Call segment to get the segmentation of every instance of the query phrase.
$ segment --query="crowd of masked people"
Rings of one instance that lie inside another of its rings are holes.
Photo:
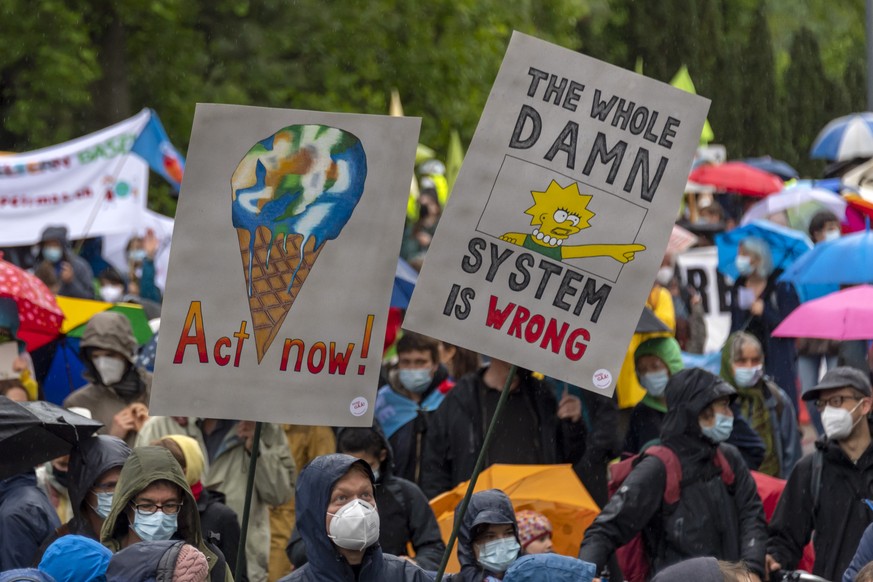
[[[477,492],[459,521],[457,556],[462,570],[445,578],[462,582],[545,580],[724,580],[750,582],[781,579],[782,573],[803,568],[829,581],[873,581],[873,452],[870,421],[873,404],[867,343],[772,338],[772,330],[799,303],[794,289],[780,282],[766,242],[752,237],[741,244],[736,265],[741,275],[732,288],[732,332],[722,350],[719,374],[685,365],[684,353],[703,350],[700,298],[676,281],[673,257],[667,256],[646,303],[673,331],[633,336],[619,383],[632,384],[641,395],[631,406],[526,369],[511,375],[512,364],[398,328],[402,314],[393,319],[372,428],[347,428],[262,424],[245,546],[239,541],[256,423],[242,420],[148,416],[150,374],[137,364],[138,346],[127,317],[114,311],[99,313],[87,323],[80,346],[87,384],[68,395],[62,405],[104,424],[95,436],[81,440],[68,455],[0,481],[0,580],[181,580],[246,580],[379,581],[432,580],[445,552],[444,536],[428,501],[470,479],[502,391],[510,389],[484,464],[570,464],[601,510],[585,534],[576,557],[552,554],[552,537],[562,535],[542,513],[514,510],[512,500],[500,489]],[[70,243],[63,228],[48,228],[33,252],[23,254],[32,270],[58,295],[160,304],[160,290],[154,285],[155,240],[132,241],[128,248],[131,270],[127,276],[104,269],[99,275]],[[15,400],[36,400],[41,394],[29,356],[22,347],[19,380],[0,381],[0,395]],[[439,216],[439,202],[425,193],[428,209],[408,233],[410,258],[421,259]],[[840,220],[824,211],[810,221],[809,235],[817,242],[839,236]],[[762,478],[785,480],[773,513],[766,514],[757,485]],[[17,318],[0,309],[0,341],[16,341]],[[798,407],[808,408],[810,437],[804,444]],[[725,220],[721,209],[701,208],[701,220]]]

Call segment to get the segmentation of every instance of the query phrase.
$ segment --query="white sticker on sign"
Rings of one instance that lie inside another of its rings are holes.
[[[352,415],[358,417],[364,415],[367,411],[369,406],[367,398],[362,397],[357,397],[351,401],[350,406],[350,411]]]
[[[612,382],[612,375],[608,370],[604,369],[598,369],[593,375],[592,380],[594,387],[598,389],[603,390],[607,389],[611,386]]]

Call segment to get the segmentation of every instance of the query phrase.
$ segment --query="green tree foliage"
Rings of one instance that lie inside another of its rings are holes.
[[[765,4],[762,0],[758,6],[741,58],[741,81],[742,93],[740,102],[743,115],[741,129],[743,141],[741,151],[744,156],[771,155],[779,149],[781,141],[779,117],[775,113],[781,110],[777,98],[777,81],[774,58]]]
[[[578,46],[575,27],[585,8],[585,0],[559,0],[543,3],[532,0],[209,0],[3,0],[0,26],[9,47],[0,58],[3,91],[0,95],[0,149],[20,151],[50,145],[124,119],[146,106],[157,110],[174,144],[185,150],[197,101],[385,114],[391,89],[398,88],[406,114],[424,117],[421,140],[443,152],[452,129],[458,129],[464,143],[471,138],[513,28],[574,48]],[[168,189],[153,175],[149,205],[171,215],[175,208]]]

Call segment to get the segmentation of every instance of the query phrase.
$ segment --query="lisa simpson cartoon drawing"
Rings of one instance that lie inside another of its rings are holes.
[[[500,236],[501,240],[538,252],[552,259],[559,260],[608,256],[622,264],[634,260],[635,253],[644,251],[646,247],[639,244],[566,244],[568,238],[591,226],[589,221],[596,215],[587,208],[592,196],[580,194],[576,181],[564,188],[553,179],[545,191],[531,191],[535,204],[524,212],[532,217],[530,224],[535,227],[531,233],[508,232]]]

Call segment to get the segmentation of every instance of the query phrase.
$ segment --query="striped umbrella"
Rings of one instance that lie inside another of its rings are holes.
[[[873,157],[873,113],[868,112],[849,115],[835,119],[828,123],[818,135],[811,148],[811,157],[835,161],[843,161],[858,158]]]

